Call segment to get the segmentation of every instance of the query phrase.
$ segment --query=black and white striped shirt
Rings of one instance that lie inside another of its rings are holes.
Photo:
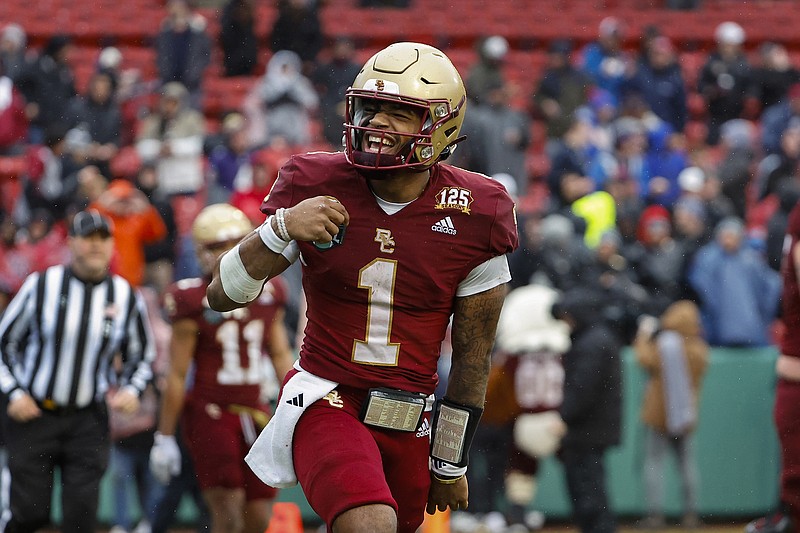
[[[155,356],[155,346],[143,299],[127,281],[115,274],[98,283],[84,282],[76,277],[67,266],[59,265],[29,276],[0,319],[0,390],[13,399],[17,390],[27,391],[38,402],[60,408],[82,408],[103,400],[108,387],[112,360],[117,352],[121,355],[123,367],[119,381],[121,386],[131,385],[141,392],[152,378],[151,364]]]

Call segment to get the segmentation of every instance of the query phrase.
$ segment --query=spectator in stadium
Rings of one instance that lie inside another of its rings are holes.
[[[228,0],[223,8],[220,23],[219,43],[223,54],[224,76],[249,76],[254,74],[257,66],[258,56],[258,42],[254,29],[255,12],[252,0]]]
[[[310,80],[303,75],[300,57],[294,52],[287,50],[281,50],[272,55],[262,80],[254,88],[265,116],[267,132],[267,144],[282,142],[300,147],[307,146],[312,142],[311,121],[312,113],[318,109],[319,97]]]
[[[720,140],[721,156],[716,168],[715,173],[720,185],[720,192],[733,206],[735,215],[742,219],[747,219],[749,189],[751,185],[756,157],[756,150],[757,130],[755,124],[744,119],[735,119],[724,123],[720,129]]]
[[[251,153],[249,165],[250,171],[250,178],[241,180],[236,190],[231,194],[229,203],[244,212],[253,225],[257,226],[264,222],[265,217],[260,209],[263,200],[268,194],[278,175],[278,170],[291,156],[291,152],[273,147],[269,147]]]
[[[475,104],[486,104],[489,90],[506,84],[506,79],[503,71],[504,61],[509,49],[509,43],[505,38],[499,35],[494,35],[477,42],[478,60],[469,70],[465,80],[468,96]]]
[[[790,87],[794,84],[800,82],[800,69],[793,65],[786,48],[782,43],[768,41],[759,45],[759,52],[760,64],[753,68],[752,86],[749,91],[748,96],[756,101],[759,114],[769,107],[779,102],[785,98]]]
[[[728,217],[735,216],[736,211],[733,202],[721,193],[720,179],[713,173],[713,169],[708,172],[699,166],[690,166],[683,170],[679,175],[678,181],[682,191],[679,200],[690,198],[701,200],[704,212],[709,241],[713,235],[713,230],[721,220]]]
[[[777,103],[765,109],[761,118],[761,142],[763,150],[768,154],[775,153],[780,150],[780,141],[783,133],[793,119],[800,119],[800,83],[796,83],[790,86],[785,97]]]
[[[680,66],[678,62],[674,46],[666,36],[660,36],[653,39],[648,51],[648,62],[638,62],[635,72],[631,78],[626,81],[624,90],[630,90],[640,93],[652,111],[661,119],[670,125],[675,132],[682,132],[684,128],[688,117],[685,84]]]
[[[643,200],[651,196],[657,196],[667,191],[669,184],[664,180],[654,181],[649,159],[647,155],[648,144],[647,131],[643,122],[636,118],[627,116],[617,119],[614,123],[614,151],[610,153],[603,152],[597,155],[588,170],[588,174],[592,179],[594,188],[600,190],[607,187],[607,183],[613,179],[619,182],[623,181],[629,183]]]
[[[688,167],[690,162],[686,149],[685,136],[680,133],[675,133],[669,125],[651,132],[648,136],[648,146],[646,157],[652,176],[648,183],[649,188],[645,198],[646,202],[662,205],[671,209],[681,192],[678,177],[683,170]]]
[[[765,241],[765,253],[768,263],[772,269],[779,272],[782,266],[784,241],[791,211],[800,199],[800,183],[794,181],[781,184],[775,194],[778,204],[765,225],[766,236]]]
[[[584,269],[590,260],[590,254],[587,249],[573,219],[558,213],[551,213],[542,217],[536,214],[525,215],[521,222],[521,246],[508,258],[512,274],[512,287],[517,288],[533,282],[553,287],[559,290],[567,290],[579,284],[583,276]]]
[[[708,223],[709,217],[705,203],[699,198],[693,195],[685,195],[678,199],[673,208],[674,240],[681,249],[683,254],[682,265],[678,281],[679,285],[678,299],[686,299],[697,302],[700,300],[688,280],[688,270],[698,250],[711,240],[714,225]]]
[[[650,52],[655,40],[664,35],[658,25],[650,24],[642,28],[637,54],[637,68],[641,65],[650,65]]]
[[[26,277],[32,272],[40,271],[54,265],[63,263],[69,259],[69,253],[63,229],[55,225],[55,221],[47,210],[37,209],[31,213],[31,217],[26,226],[17,227],[9,217],[4,217],[2,222],[3,228],[3,243],[0,247],[0,257],[2,257],[2,267],[0,267],[0,278],[2,285],[11,297],[19,290]]]
[[[672,224],[670,212],[662,206],[650,205],[644,209],[640,217],[637,235],[637,242],[625,249],[624,255],[629,262],[637,282],[647,290],[650,296],[646,312],[652,315],[658,316],[665,311],[668,306],[677,300],[680,293],[680,278],[684,264],[683,250],[672,237]]]
[[[298,366],[287,374],[275,414],[254,444],[246,460],[262,480],[276,487],[300,483],[311,505],[331,530],[412,533],[422,524],[425,512],[466,509],[469,492],[465,477],[469,448],[484,402],[494,331],[509,278],[505,255],[518,246],[512,201],[500,183],[439,162],[458,140],[467,93],[454,66],[440,50],[424,44],[405,42],[391,44],[368,60],[347,93],[346,152],[316,152],[295,156],[285,165],[261,210],[271,218],[221,259],[206,293],[211,307],[223,311],[243,307],[254,298],[266,278],[285,270],[302,252],[303,284],[307,301],[307,323]],[[426,400],[435,390],[440,348],[452,316],[452,357],[446,395],[435,401],[427,425]],[[403,420],[375,418],[370,414],[387,406],[383,390],[416,414]],[[423,274],[403,266],[436,256],[436,266]],[[414,221],[432,220],[431,238],[421,238]],[[444,452],[454,433],[463,445],[457,454]],[[325,326],[333,312],[340,321],[336,329]],[[320,342],[331,348],[325,356],[316,347]],[[451,423],[447,438],[436,429]],[[287,449],[274,439],[292,438]],[[380,85],[397,90],[378,91]]]
[[[641,408],[641,420],[645,427],[645,453],[643,472],[648,515],[638,525],[651,529],[666,528],[664,487],[667,455],[674,455],[678,461],[683,497],[683,516],[680,524],[685,528],[696,529],[701,525],[698,514],[699,476],[695,455],[693,434],[697,426],[701,383],[708,363],[708,345],[702,336],[699,310],[694,302],[682,300],[670,305],[658,318],[651,316],[641,319],[634,343],[634,352],[638,363],[647,373],[648,379]]]
[[[563,401],[558,411],[567,428],[557,455],[563,466],[575,524],[581,532],[613,533],[616,529],[616,520],[607,495],[607,479],[605,467],[605,452],[620,442],[622,406],[621,359],[622,340],[604,315],[605,298],[602,293],[584,286],[564,293],[553,306],[552,313],[554,317],[567,323],[570,333],[571,345],[562,358],[564,373]]]
[[[155,349],[145,306],[139,294],[124,280],[108,271],[114,247],[112,223],[95,211],[81,211],[70,222],[68,247],[71,253],[71,261],[29,275],[0,320],[0,366],[3,374],[2,393],[9,399],[5,421],[10,474],[10,519],[4,524],[6,533],[31,532],[46,528],[50,522],[55,470],[60,470],[62,522],[63,530],[93,532],[96,528],[100,484],[108,463],[110,442],[107,410],[135,413],[139,406],[139,398],[152,377],[151,365]],[[122,362],[117,392],[107,397],[113,357],[118,354]]]
[[[27,101],[26,113],[30,121],[29,141],[34,144],[43,142],[46,129],[55,122],[64,121],[62,116],[70,101],[76,94],[75,84],[70,59],[75,46],[69,36],[58,34],[50,38],[36,59],[27,64],[15,81]]]
[[[798,268],[800,264],[800,202],[791,211],[786,232],[786,243],[784,260],[781,275],[783,282],[781,297],[782,320],[786,327],[785,332],[779,341],[780,354],[776,363],[777,383],[775,387],[773,415],[781,451],[779,502],[775,509],[765,517],[754,520],[746,525],[745,533],[789,533],[796,530],[796,525],[800,523],[800,451],[797,420],[800,415],[800,351],[800,330],[797,326],[800,322],[800,292]],[[764,388],[772,393],[773,385],[771,381]]]
[[[571,62],[572,44],[569,40],[559,39],[552,42],[548,48],[547,63],[544,73],[532,97],[532,105],[535,117],[541,117],[545,122],[547,130],[548,144],[547,154],[552,154],[554,142],[565,134],[571,123],[573,115],[577,109],[586,104],[592,81],[586,73],[574,67]]]
[[[268,48],[274,53],[284,50],[294,52],[301,59],[301,67],[303,74],[309,75],[313,72],[318,56],[324,45],[324,35],[319,13],[318,3],[314,0],[278,0],[278,15],[273,24],[269,36]]]
[[[155,39],[156,58],[160,83],[164,85],[173,82],[178,82],[186,88],[190,96],[189,102],[194,108],[200,109],[202,82],[203,75],[211,60],[211,40],[207,33],[207,22],[203,16],[192,11],[189,0],[168,0],[166,6],[167,14]]]
[[[21,92],[17,89],[4,64],[0,58],[0,156],[19,155],[24,152],[28,134],[28,120],[25,113],[26,102]]]
[[[471,109],[473,128],[470,144],[473,154],[468,169],[488,175],[503,173],[513,176],[516,183],[517,194],[522,197],[527,194],[529,179],[526,163],[527,149],[531,142],[530,121],[528,114],[513,108],[510,103],[514,86],[497,80],[498,85],[487,85],[482,102]]]
[[[72,99],[67,111],[71,127],[81,127],[89,132],[91,142],[88,153],[88,163],[98,167],[104,175],[111,175],[110,162],[118,152],[121,141],[122,118],[120,109],[114,97],[115,89],[115,82],[112,76],[104,71],[98,71],[91,76],[86,94]]]
[[[204,183],[203,166],[203,142],[205,135],[205,120],[202,114],[188,105],[189,94],[186,88],[178,82],[171,82],[162,87],[157,109],[144,118],[140,126],[136,144],[136,149],[143,162],[154,164],[157,170],[159,190],[168,195],[196,193]]]
[[[64,123],[54,123],[47,128],[44,145],[31,146],[26,154],[26,168],[22,183],[23,193],[21,201],[17,202],[13,216],[18,223],[26,225],[33,210],[40,208],[49,211],[54,221],[64,220],[67,208],[77,188],[77,170],[81,167],[70,154],[71,147],[67,141],[68,130]]]
[[[0,257],[2,261],[0,265],[0,295],[1,309],[4,310],[13,295],[21,286],[26,276],[33,271],[27,260],[19,261],[14,259],[18,241],[19,227],[10,215],[3,210],[0,210]]]
[[[114,46],[106,46],[99,51],[95,67],[95,72],[103,72],[107,74],[111,77],[115,91],[120,81],[123,71],[122,66],[124,59],[121,50]]]
[[[628,306],[629,317],[638,317],[650,301],[651,297],[645,288],[637,283],[635,274],[631,264],[623,253],[627,247],[623,241],[620,232],[614,228],[603,233],[596,247],[590,250],[591,254],[588,264],[582,273],[581,278],[584,285],[604,291],[609,297],[609,302],[623,302]],[[627,323],[625,333],[633,333],[627,329]]]
[[[242,114],[235,112],[226,115],[222,122],[221,129],[221,143],[213,148],[207,159],[214,176],[214,178],[208,192],[210,199],[217,203],[217,201],[227,201],[231,193],[235,190],[237,181],[243,180],[247,174],[251,172],[250,163],[252,149],[248,135],[248,121]]]
[[[779,151],[767,155],[757,164],[753,182],[755,193],[755,200],[759,202],[776,193],[782,183],[798,182],[798,171],[800,167],[800,116],[791,120],[781,134]]]
[[[595,190],[595,184],[589,174],[589,170],[592,164],[594,152],[590,137],[592,130],[592,126],[587,117],[580,115],[575,115],[572,120],[569,127],[563,137],[555,145],[551,159],[550,170],[547,177],[547,183],[549,191],[550,210],[557,211],[569,206],[576,200]]]
[[[158,189],[158,180],[155,166],[145,164],[141,166],[136,175],[135,180],[135,187],[143,193],[149,202],[157,211],[166,228],[166,233],[162,239],[144,245],[145,270],[144,283],[155,288],[158,294],[163,294],[167,286],[174,281],[173,277],[176,254],[176,244],[179,240],[178,231],[174,210],[168,197]]]
[[[0,62],[7,76],[16,81],[18,77],[25,68],[27,61],[27,36],[25,30],[21,25],[14,23],[9,23],[0,30]]]
[[[744,52],[745,32],[739,24],[726,20],[715,29],[716,49],[710,53],[700,72],[698,80],[698,91],[706,101],[708,112],[708,133],[707,142],[713,146],[719,142],[721,125],[730,120],[741,118],[743,114],[746,94],[752,83],[752,68]]]
[[[115,242],[116,261],[114,271],[136,287],[141,286],[145,278],[145,246],[159,241],[167,235],[166,227],[158,212],[145,195],[129,181],[122,179],[115,179],[90,207],[107,217],[113,222],[117,230]]]
[[[611,94],[615,102],[621,102],[623,85],[628,77],[633,73],[635,66],[635,59],[622,47],[625,36],[625,27],[621,20],[610,16],[603,18],[598,27],[598,38],[584,47],[580,64],[580,68],[589,75],[598,87],[607,91]]]
[[[714,240],[698,250],[688,272],[688,279],[699,298],[705,337],[711,346],[740,347],[755,347],[768,345],[770,341],[770,328],[777,315],[781,288],[780,275],[770,268],[762,254],[748,246],[745,240],[745,227],[743,221],[735,217],[730,217],[721,221],[715,229]]]
[[[244,213],[228,204],[214,204],[203,209],[193,223],[192,232],[199,261],[203,270],[203,278],[182,280],[171,286],[164,297],[164,307],[172,325],[171,356],[160,412],[158,428],[150,457],[151,470],[164,485],[172,476],[180,473],[181,455],[175,436],[179,418],[199,484],[211,514],[211,531],[234,530],[246,533],[264,533],[269,523],[272,502],[278,491],[261,483],[242,460],[253,441],[269,419],[270,409],[260,398],[266,371],[261,365],[272,364],[280,382],[291,368],[294,360],[283,321],[287,290],[281,278],[271,279],[246,311],[225,316],[209,308],[205,294],[215,259],[229,250],[240,239],[252,231],[252,226]],[[190,371],[194,373],[191,389],[187,393],[187,378]]]
[[[76,173],[77,183],[77,189],[72,199],[67,206],[66,211],[66,218],[68,219],[78,212],[84,210],[91,204],[97,200],[103,192],[107,189],[109,180],[100,171],[96,166],[90,165],[86,165]]]
[[[355,45],[352,39],[341,35],[335,39],[330,49],[330,56],[329,60],[318,65],[314,73],[312,80],[317,91],[320,96],[320,111],[322,115],[324,136],[331,147],[338,150],[342,147],[342,125],[344,121],[345,111],[344,93],[360,70],[361,65],[355,62]]]

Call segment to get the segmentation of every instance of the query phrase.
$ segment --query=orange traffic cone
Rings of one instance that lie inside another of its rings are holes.
[[[423,524],[417,533],[450,533],[450,508],[443,512],[437,510],[434,515],[425,514]]]
[[[296,504],[289,502],[275,502],[273,505],[272,514],[269,525],[264,533],[303,533],[304,531],[300,509]]]

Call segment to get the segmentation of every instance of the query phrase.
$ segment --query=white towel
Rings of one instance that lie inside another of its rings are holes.
[[[280,397],[274,415],[253,444],[245,460],[253,472],[267,485],[277,488],[286,488],[298,484],[293,464],[292,442],[295,425],[306,408],[333,390],[338,384],[303,371],[296,365],[299,371],[286,382]]]

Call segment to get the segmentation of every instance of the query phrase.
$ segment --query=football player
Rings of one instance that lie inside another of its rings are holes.
[[[783,284],[781,303],[782,307],[782,320],[786,328],[779,342],[780,354],[776,362],[777,379],[773,409],[773,417],[781,450],[781,467],[779,483],[779,502],[777,508],[767,515],[749,522],[745,528],[745,533],[788,533],[796,531],[800,521],[800,425],[796,422],[800,416],[800,330],[797,326],[800,321],[800,202],[790,212],[785,236],[781,269]]]
[[[227,204],[214,204],[203,209],[193,222],[192,233],[204,277],[181,280],[169,287],[164,297],[164,306],[172,325],[171,360],[161,407],[159,427],[151,454],[151,467],[158,478],[165,483],[180,472],[181,459],[175,435],[180,417],[185,442],[194,464],[199,486],[210,509],[212,532],[263,533],[268,526],[271,504],[278,491],[261,483],[243,461],[245,454],[268,418],[271,409],[260,401],[262,382],[270,372],[265,369],[265,352],[269,354],[276,373],[281,380],[294,361],[283,319],[287,296],[285,286],[280,278],[273,278],[266,284],[249,307],[228,312],[218,312],[209,307],[205,294],[215,260],[254,228],[243,212]],[[187,378],[192,367],[192,386],[187,392]]]
[[[369,59],[347,91],[344,152],[296,155],[281,168],[276,182],[261,208],[270,218],[220,259],[207,293],[211,306],[222,311],[244,307],[256,298],[261,284],[300,257],[307,307],[305,333],[298,363],[284,382],[275,415],[251,449],[246,460],[263,481],[274,486],[290,486],[299,482],[312,508],[333,532],[413,533],[422,522],[426,511],[466,508],[469,500],[466,473],[469,447],[482,411],[495,329],[510,275],[505,255],[518,244],[513,202],[502,186],[487,177],[440,163],[455,149],[466,108],[465,88],[458,72],[443,52],[425,44],[405,42],[392,44]],[[433,401],[440,348],[452,314],[452,368],[444,397]]]

